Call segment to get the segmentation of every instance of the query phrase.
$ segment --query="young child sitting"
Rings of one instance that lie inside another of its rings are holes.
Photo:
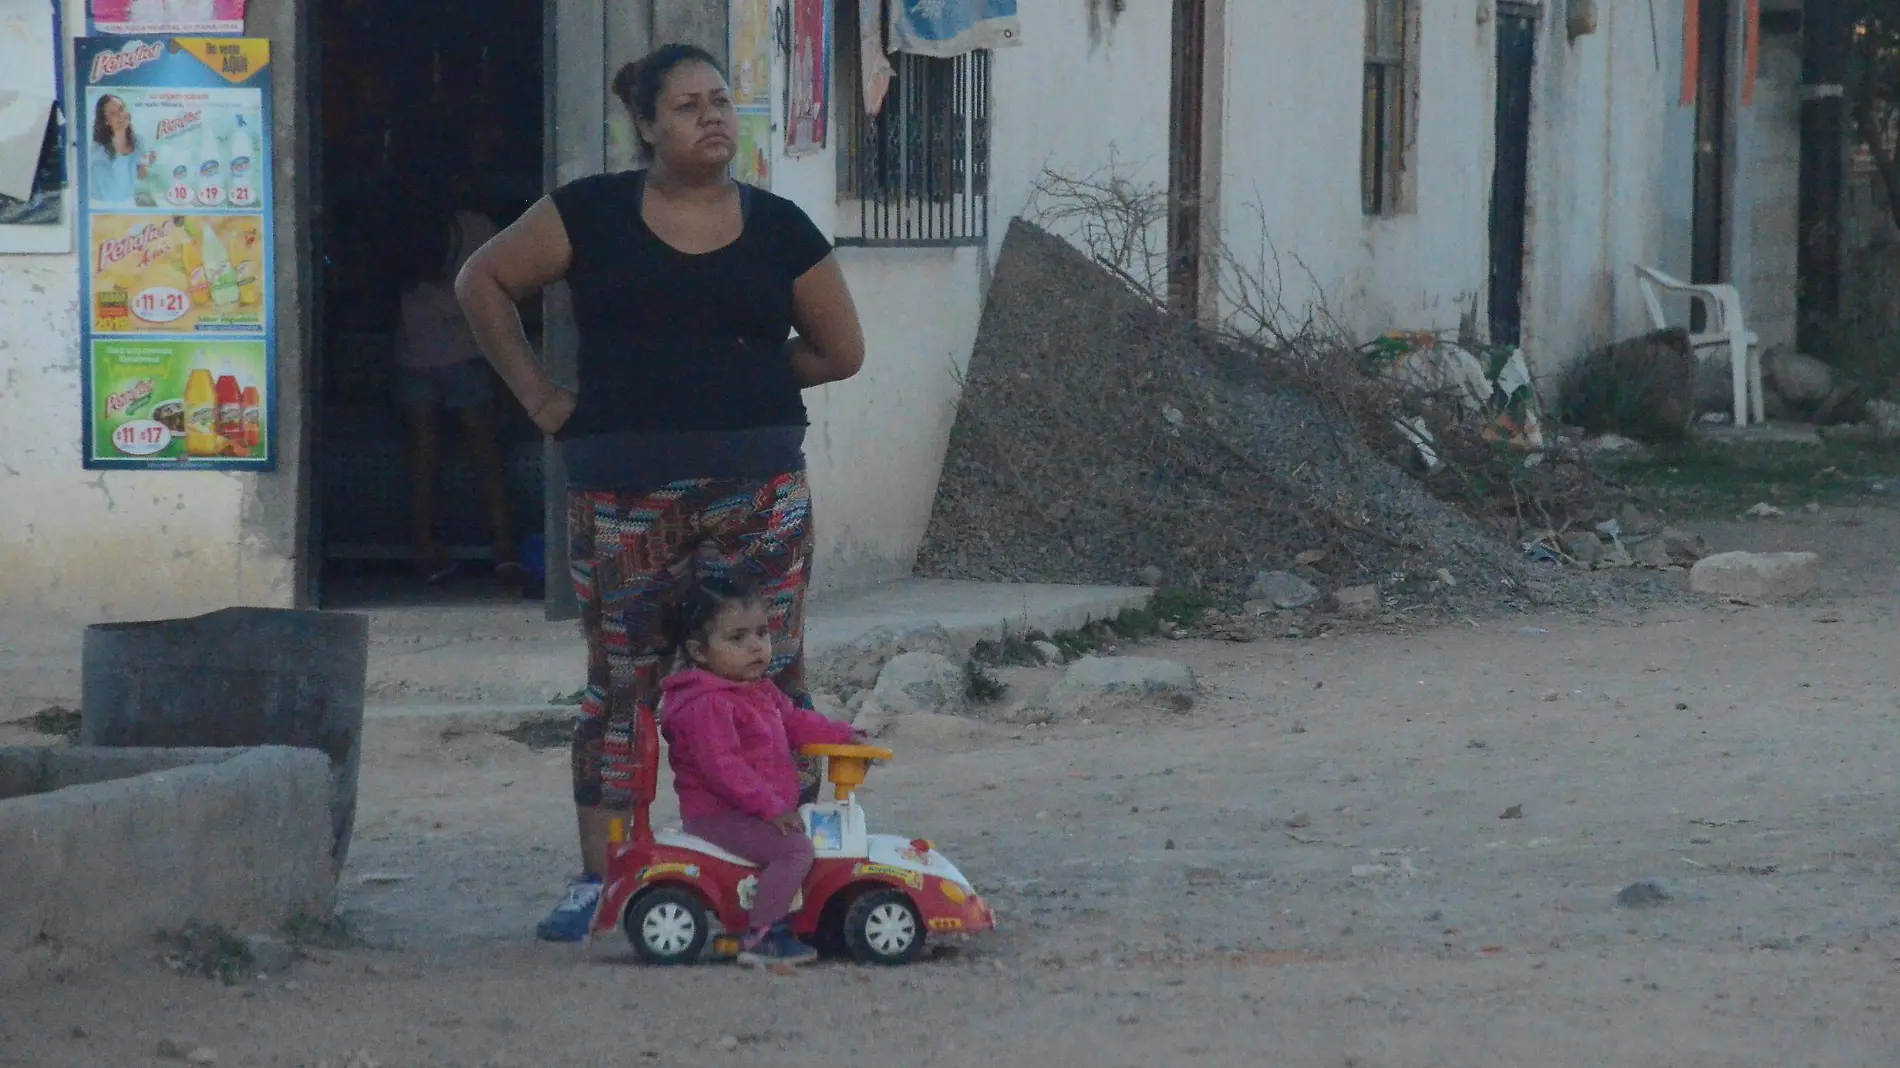
[[[773,650],[765,603],[751,591],[722,579],[700,583],[674,611],[667,636],[688,666],[663,682],[662,724],[685,830],[763,867],[738,960],[751,965],[804,964],[816,958],[815,950],[794,938],[784,921],[813,863],[813,849],[798,809],[800,782],[793,755],[796,747],[816,743],[845,743],[863,739],[861,732],[795,705],[768,676]]]

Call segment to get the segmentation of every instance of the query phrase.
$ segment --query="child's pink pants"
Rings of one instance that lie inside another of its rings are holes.
[[[813,863],[813,849],[809,838],[804,833],[784,834],[767,822],[739,812],[728,812],[715,815],[685,818],[682,822],[686,831],[761,866],[756,897],[750,915],[750,928],[754,931],[762,930],[785,918]]]

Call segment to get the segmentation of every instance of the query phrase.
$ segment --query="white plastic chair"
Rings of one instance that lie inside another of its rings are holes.
[[[1703,332],[1691,334],[1689,342],[1692,355],[1699,360],[1704,350],[1725,349],[1732,377],[1735,426],[1766,422],[1760,354],[1757,335],[1745,329],[1739,293],[1734,286],[1725,284],[1690,284],[1638,263],[1635,268],[1643,297],[1656,330],[1670,328],[1660,299],[1663,292],[1683,296],[1703,307],[1707,324]]]

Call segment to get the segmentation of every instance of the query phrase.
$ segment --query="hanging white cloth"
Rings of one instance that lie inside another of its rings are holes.
[[[883,3],[879,0],[859,3],[860,63],[866,114],[874,119],[880,114],[891,82],[895,72],[885,49],[883,15]]]

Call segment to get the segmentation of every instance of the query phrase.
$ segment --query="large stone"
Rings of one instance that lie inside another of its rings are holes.
[[[1676,562],[1668,545],[1660,535],[1645,538],[1630,547],[1631,556],[1637,566],[1654,569],[1661,569],[1674,566]]]
[[[1684,566],[1691,566],[1708,555],[1708,547],[1706,541],[1699,535],[1673,527],[1665,527],[1656,537],[1667,548],[1673,563]]]
[[[1377,587],[1373,585],[1360,585],[1340,589],[1333,594],[1334,607],[1343,615],[1353,618],[1369,618],[1377,616],[1381,610],[1381,598]]]
[[[1185,712],[1192,708],[1199,687],[1191,668],[1173,661],[1141,657],[1086,657],[1071,665],[1047,698],[1047,707],[1054,718],[1087,718],[1097,722],[1127,722],[1153,712]]]
[[[947,629],[938,623],[931,622],[903,627],[881,627],[868,632],[846,645],[826,654],[811,666],[810,673],[814,684],[836,692],[846,698],[875,686],[886,665],[901,656],[910,653],[932,653],[948,657],[955,654],[955,642]]]
[[[1799,598],[1813,591],[1817,583],[1819,556],[1808,552],[1788,552],[1766,553],[1730,552],[1707,557],[1696,564],[1691,572],[1691,587],[1694,592],[1757,601],[1784,601]]]
[[[947,656],[930,652],[910,652],[898,656],[887,663],[879,674],[873,692],[873,698],[896,715],[922,713],[955,715],[963,712],[967,703],[965,670]]]
[[[1794,405],[1815,405],[1827,399],[1833,388],[1832,369],[1820,360],[1800,353],[1777,350],[1767,354],[1763,361],[1763,373],[1777,394]]]
[[[1288,572],[1276,571],[1263,571],[1257,575],[1249,593],[1249,599],[1269,602],[1279,609],[1295,609],[1308,607],[1320,599],[1321,591],[1312,584]]]
[[[814,709],[834,722],[851,723],[854,718],[854,711],[834,695],[826,693],[814,693],[812,697]]]
[[[871,737],[881,736],[888,728],[893,717],[892,712],[867,692],[861,695],[863,699],[858,702],[851,721],[853,727]]]

